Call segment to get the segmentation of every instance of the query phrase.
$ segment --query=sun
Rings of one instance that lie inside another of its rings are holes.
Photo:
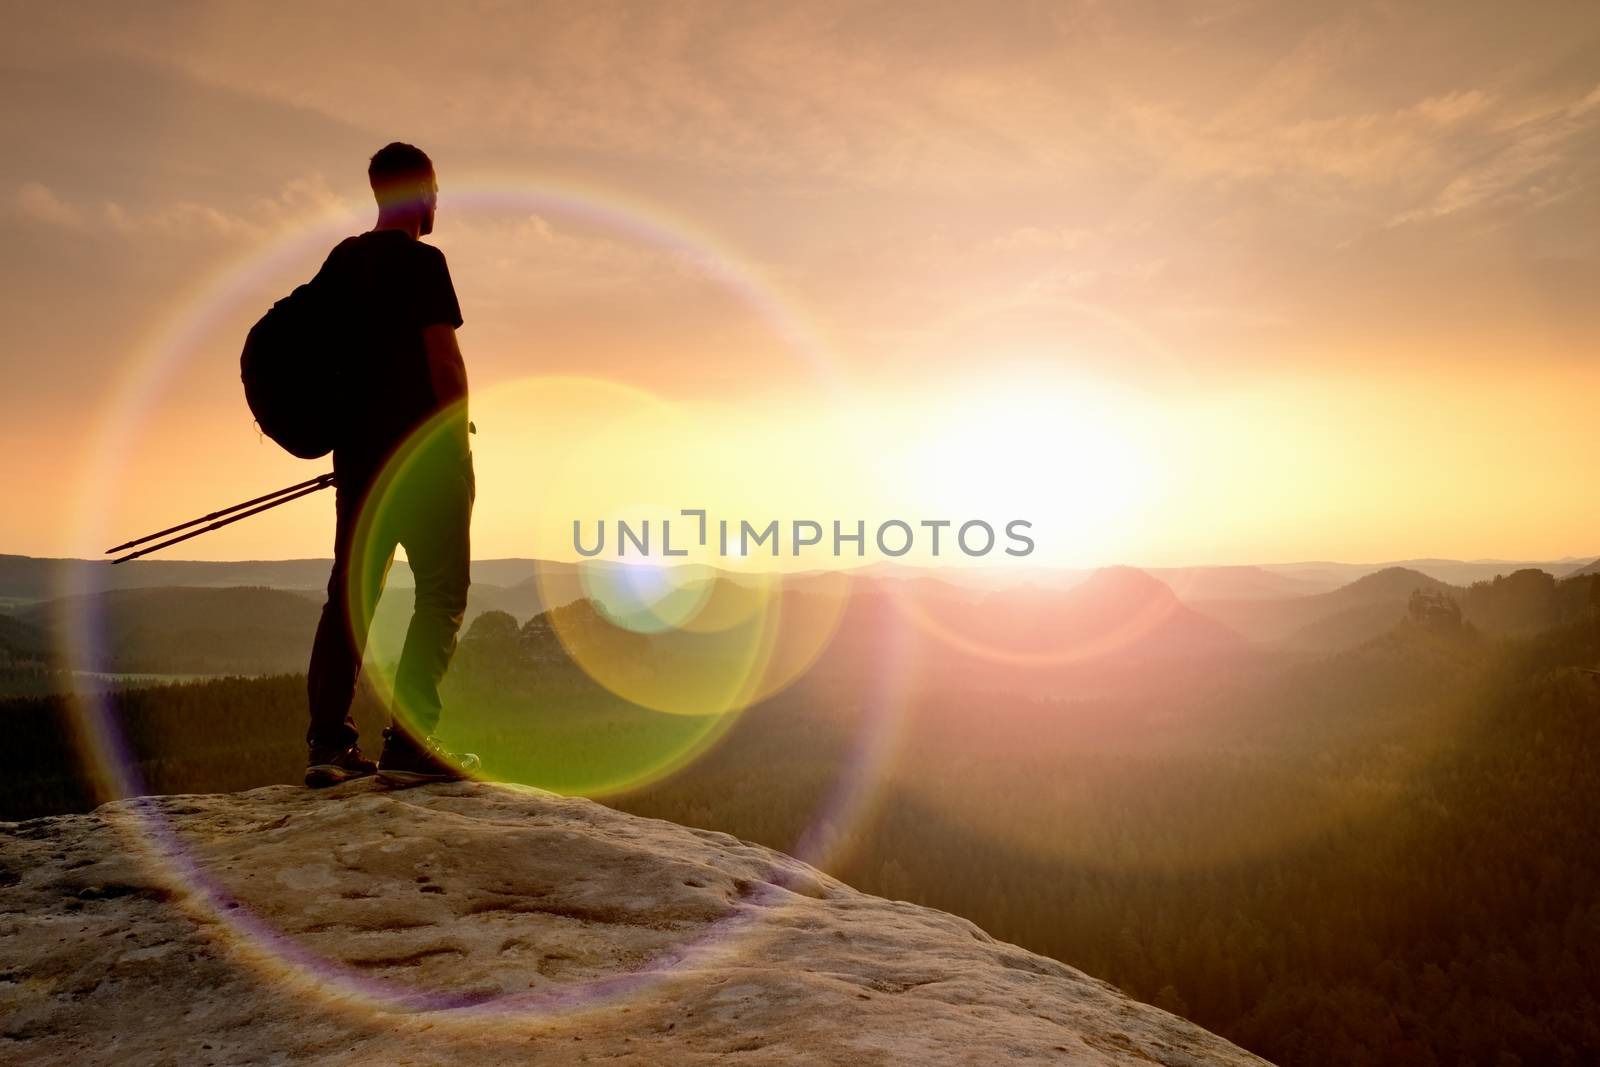
[[[1159,496],[1163,479],[1152,420],[1127,396],[1109,389],[1067,384],[1048,386],[1016,383],[953,394],[919,412],[899,448],[899,466],[917,499],[907,502],[931,517],[982,518],[1002,524],[1014,518],[1031,520],[1040,548],[1036,563],[1071,563],[1115,552]]]

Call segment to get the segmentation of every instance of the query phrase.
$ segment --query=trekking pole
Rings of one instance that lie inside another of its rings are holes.
[[[105,550],[108,554],[131,548],[202,523],[209,524],[109,561],[114,565],[134,559],[270,509],[287,502],[324,489],[334,484],[333,471],[314,478],[231,506]]]

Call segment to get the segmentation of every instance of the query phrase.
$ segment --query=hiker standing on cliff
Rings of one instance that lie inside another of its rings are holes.
[[[467,603],[471,512],[476,489],[468,436],[466,372],[455,334],[463,320],[444,255],[419,238],[432,232],[439,189],[431,160],[421,149],[396,141],[373,155],[367,172],[379,209],[374,229],[345,240],[332,251],[317,278],[346,359],[341,427],[333,450],[337,517],[334,561],[308,670],[309,707],[307,786],[321,787],[372,774],[397,784],[462,778],[478,765],[476,756],[446,753],[431,736],[440,715],[439,685],[451,661]],[[395,677],[396,706],[377,765],[362,754],[350,708],[375,604],[384,585],[397,545],[404,546],[415,581],[415,603]],[[357,543],[358,521],[366,503],[376,501],[368,530]],[[407,459],[385,466],[404,443]]]

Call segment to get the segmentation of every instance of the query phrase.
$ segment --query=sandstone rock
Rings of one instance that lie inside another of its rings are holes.
[[[796,1064],[1258,1064],[1262,1061],[1190,1023],[1135,1001],[1071,968],[994,940],[969,922],[939,911],[864,895],[787,856],[719,834],[618,813],[592,802],[510,787],[465,783],[391,791],[370,780],[319,793],[288,787],[122,801],[87,814],[0,825],[0,1059],[36,1063],[277,1063],[360,1059],[377,1063],[681,1063]]]

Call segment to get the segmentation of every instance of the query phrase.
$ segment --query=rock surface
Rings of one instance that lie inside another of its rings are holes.
[[[969,922],[939,911],[864,895],[789,857],[727,836],[622,814],[588,801],[468,782],[389,792],[370,780],[319,793],[287,787],[116,802],[89,814],[0,825],[0,1061],[40,1063],[275,1063],[362,1060],[378,1063],[549,1063],[928,1064],[1061,1063],[1260,1064],[1260,1060],[1196,1026],[1129,998],[1071,968],[992,939]]]

